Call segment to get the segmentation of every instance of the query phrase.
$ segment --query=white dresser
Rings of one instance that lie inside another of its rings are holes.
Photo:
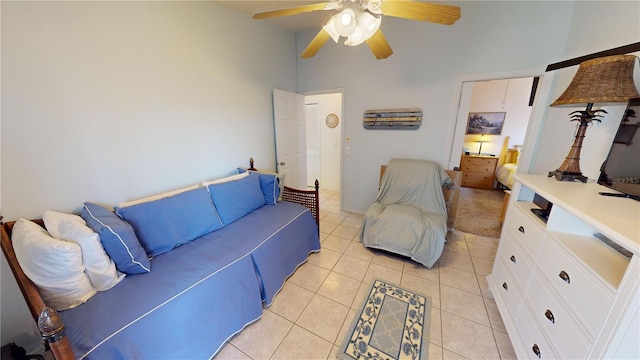
[[[601,196],[598,191],[612,191],[595,183],[563,182],[541,175],[516,175],[513,189],[492,273],[487,278],[518,358],[565,359],[640,358],[640,202],[630,199]],[[531,212],[535,193],[553,204],[546,222]],[[608,246],[595,234],[601,234],[629,252],[614,250],[615,246]]]

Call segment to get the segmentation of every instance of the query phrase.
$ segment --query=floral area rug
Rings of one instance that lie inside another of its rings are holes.
[[[337,356],[338,359],[346,360],[359,359],[417,359],[426,360],[428,356],[431,298],[411,292],[394,285],[375,279],[370,291],[352,325]]]

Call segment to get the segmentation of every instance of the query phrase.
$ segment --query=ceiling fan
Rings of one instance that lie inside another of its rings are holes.
[[[265,19],[282,16],[288,16],[308,12],[323,10],[336,12],[310,43],[301,55],[302,58],[312,58],[330,38],[337,43],[340,37],[345,37],[345,45],[354,46],[366,42],[376,58],[381,59],[389,57],[393,51],[380,29],[382,15],[421,21],[425,21],[448,25],[455,23],[460,17],[460,10],[458,6],[434,4],[411,0],[333,0],[329,1],[284,9],[257,13],[252,18],[257,19]]]

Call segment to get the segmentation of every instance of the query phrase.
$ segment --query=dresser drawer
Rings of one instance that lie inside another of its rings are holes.
[[[533,214],[527,214],[524,210],[517,206],[513,206],[513,211],[509,212],[504,225],[512,237],[519,241],[523,248],[534,261],[534,263],[542,246],[542,245],[545,234],[543,228],[532,218]]]
[[[612,305],[614,298],[614,294],[580,263],[552,238],[548,237],[543,246],[538,263],[538,267],[548,280],[551,285],[566,303],[574,312],[576,316],[587,328],[591,336],[596,336],[602,324]]]
[[[493,173],[494,167],[495,166],[491,163],[485,163],[467,162],[462,165],[461,168],[463,172],[471,172],[490,173],[488,174]]]
[[[461,161],[461,166],[463,167],[467,165],[481,166],[485,166],[489,168],[494,169],[493,168],[497,162],[497,158],[495,157],[479,157],[467,156],[463,156],[462,160]]]
[[[466,172],[463,170],[462,182],[462,186],[468,187],[481,188],[492,188],[494,178],[493,174],[487,174]]]
[[[496,259],[494,268],[491,275],[493,278],[498,288],[496,294],[496,291],[493,292],[493,296],[502,298],[507,307],[510,316],[515,319],[519,309],[522,299],[522,293],[512,276],[509,272],[503,261]]]
[[[512,275],[514,280],[522,291],[524,293],[528,287],[534,271],[534,266],[531,260],[511,234],[506,234],[501,241],[501,248],[499,253],[498,253],[496,261],[501,260]]]
[[[540,328],[554,348],[558,356],[565,359],[581,359],[585,358],[592,343],[579,328],[575,321],[571,316],[566,308],[560,304],[563,301],[557,298],[544,282],[545,280],[540,273],[536,272],[524,302],[531,311],[534,318]]]
[[[537,325],[531,314],[526,306],[523,306],[516,322],[516,326],[520,331],[520,337],[524,346],[526,355],[528,355],[529,359],[535,360],[540,359],[555,359],[558,357],[554,352]]]

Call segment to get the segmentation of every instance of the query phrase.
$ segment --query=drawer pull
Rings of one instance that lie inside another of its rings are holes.
[[[570,284],[570,278],[568,274],[565,271],[561,271],[558,276],[568,284]]]
[[[550,321],[555,324],[555,319],[553,314],[548,308],[545,313],[545,317]]]
[[[510,258],[510,260],[514,263],[516,263],[516,258],[513,254]]]
[[[525,232],[525,230],[523,226],[520,226],[518,229],[518,231],[524,234]]]
[[[502,285],[502,287],[506,290],[508,290],[508,286],[506,282],[505,281]]]
[[[537,344],[533,343],[535,344],[533,345],[532,350],[537,357],[540,358],[541,358],[541,353],[539,348]]]

